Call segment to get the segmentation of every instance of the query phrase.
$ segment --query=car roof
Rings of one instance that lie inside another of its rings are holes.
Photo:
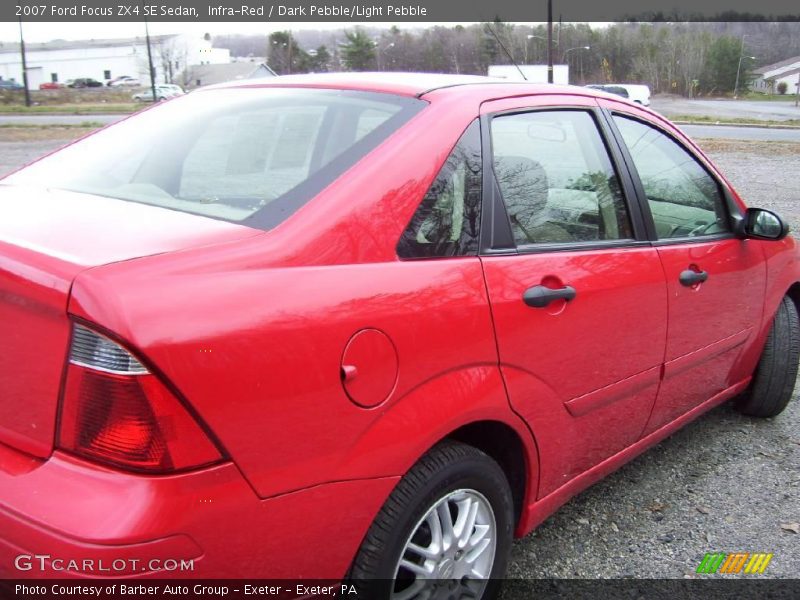
[[[218,89],[248,87],[301,87],[354,90],[379,92],[416,97],[421,97],[434,91],[451,90],[455,93],[463,93],[466,88],[476,91],[482,90],[489,96],[497,97],[499,91],[507,91],[514,95],[528,95],[561,93],[608,97],[604,93],[582,87],[532,83],[524,81],[510,81],[506,79],[483,76],[425,73],[389,72],[358,72],[356,73],[335,73],[292,75],[241,80],[209,86],[202,89]]]

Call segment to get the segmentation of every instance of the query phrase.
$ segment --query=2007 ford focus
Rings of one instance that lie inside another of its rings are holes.
[[[513,536],[524,536],[570,497],[716,405],[730,400],[750,416],[777,416],[791,398],[798,365],[800,281],[797,247],[778,215],[747,206],[699,149],[669,122],[638,104],[585,88],[504,83],[485,78],[403,74],[297,76],[203,89],[126,119],[15,172],[0,183],[0,573],[13,577],[96,576],[84,570],[14,569],[19,553],[137,564],[136,575],[350,579],[367,598],[489,598],[504,574]],[[195,561],[191,574],[164,570],[163,561]]]

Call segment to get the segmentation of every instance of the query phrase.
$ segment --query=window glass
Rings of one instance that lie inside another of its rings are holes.
[[[615,115],[614,119],[632,158],[642,183],[659,239],[719,234],[730,230],[724,199],[716,182],[691,154],[666,135],[654,128],[635,120]]]
[[[426,257],[436,257],[477,254],[480,221],[481,169],[480,129],[477,119],[467,129],[449,156],[421,203],[398,244],[398,255],[403,258]]]
[[[322,106],[285,108],[281,111],[260,111],[245,115],[233,115],[220,118],[210,123],[188,152],[181,174],[179,196],[183,198],[266,198],[281,196],[308,176],[312,154],[325,110]]]
[[[418,99],[366,92],[280,88],[202,90],[179,97],[104,129],[4,179],[2,183],[52,187],[152,205],[234,221],[244,221],[264,229],[277,224],[380,144],[427,104]]]
[[[569,243],[632,238],[631,224],[618,179],[594,120],[586,111],[540,111],[496,117],[492,121],[493,168],[509,217],[515,241],[519,245],[541,243]]]

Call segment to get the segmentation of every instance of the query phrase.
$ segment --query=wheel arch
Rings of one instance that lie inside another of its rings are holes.
[[[519,523],[524,522],[528,506],[537,498],[540,469],[539,450],[532,431],[523,419],[511,408],[500,371],[495,364],[478,364],[465,366],[442,374],[428,381],[386,406],[376,410],[376,418],[367,429],[361,432],[333,475],[336,480],[344,480],[404,476],[434,447],[446,440],[455,440],[475,447],[490,456],[500,465],[511,485],[515,506],[517,532],[519,536]]]
[[[789,297],[792,301],[799,315],[800,313],[800,282],[796,281],[790,286],[785,295]]]
[[[490,420],[483,420],[470,423],[459,427],[444,438],[454,440],[474,447],[488,455],[498,463],[508,479],[514,503],[515,526],[518,528],[523,511],[529,503],[536,491],[538,471],[538,455],[527,452],[523,441],[517,431],[503,422]]]

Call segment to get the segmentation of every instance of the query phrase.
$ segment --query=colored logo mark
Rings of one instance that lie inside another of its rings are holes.
[[[706,553],[703,559],[697,568],[696,573],[711,574],[717,573],[724,574],[737,574],[741,573],[750,574],[760,574],[765,571],[773,556],[773,553],[751,553],[743,552],[726,554],[718,551],[718,553]]]

